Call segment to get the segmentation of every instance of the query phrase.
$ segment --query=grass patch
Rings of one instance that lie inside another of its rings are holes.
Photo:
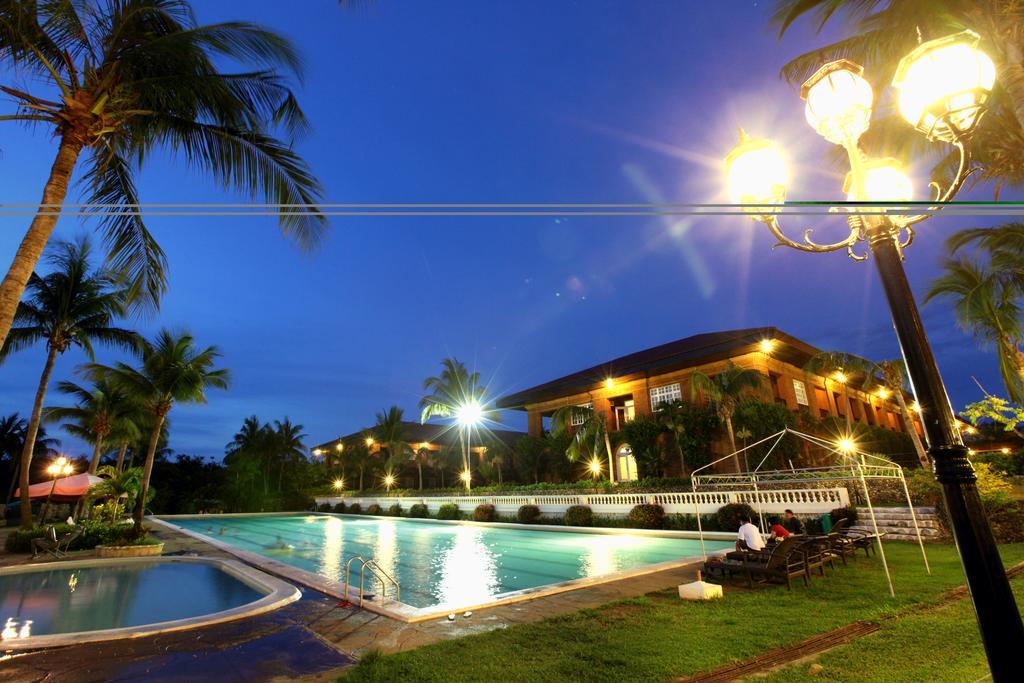
[[[937,603],[943,593],[964,582],[954,547],[936,544],[928,549],[934,575],[926,576],[916,544],[891,543],[886,546],[897,596],[889,598],[880,560],[861,557],[822,580],[814,580],[809,588],[797,587],[789,594],[784,587],[750,591],[731,591],[727,585],[725,600],[707,603],[684,603],[671,597],[674,589],[542,621],[443,642],[394,655],[375,655],[349,671],[343,681],[555,681],[665,681],[743,660],[857,620],[876,620],[921,604]],[[943,651],[982,651],[968,601],[964,600],[908,620],[938,620],[942,628],[928,621],[906,635],[920,635],[920,646]],[[888,656],[872,658],[882,675],[851,680],[928,680],[929,657],[903,657],[903,647],[894,641]],[[826,665],[837,673],[853,667],[858,675],[875,675],[853,655],[849,660]],[[1001,546],[1002,559],[1009,565],[1024,561],[1024,543]],[[779,680],[805,680],[805,671],[778,671]],[[965,658],[965,671],[984,666],[984,656]],[[888,623],[886,629],[898,629],[904,620]],[[877,635],[861,642],[880,643]]]

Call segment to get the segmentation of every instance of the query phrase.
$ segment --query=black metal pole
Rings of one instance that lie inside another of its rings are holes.
[[[976,486],[976,480],[936,363],[930,347],[903,267],[901,253],[887,225],[869,233],[869,240],[915,395],[922,410],[921,417],[936,478],[941,486],[952,530],[976,613],[989,665],[995,681],[1019,681],[1021,676],[1020,656],[1024,649],[1024,627]]]

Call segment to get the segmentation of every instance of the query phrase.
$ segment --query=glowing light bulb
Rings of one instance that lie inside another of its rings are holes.
[[[932,138],[948,141],[952,141],[972,132],[995,82],[996,68],[991,58],[977,48],[981,36],[970,30],[923,43],[902,59],[897,68],[893,82],[898,95],[898,107],[901,114],[910,124]]]
[[[773,142],[763,139],[749,139],[741,129],[740,144],[730,152],[725,161],[725,167],[727,190],[731,201],[738,204],[752,204],[762,206],[743,208],[744,212],[760,215],[777,212],[770,205],[779,205],[784,203],[788,178],[787,166],[782,154]]]
[[[759,342],[759,350],[763,353],[768,354],[772,353],[775,346],[775,340],[771,339],[764,339]]]
[[[384,483],[386,488],[390,489],[395,483],[395,476],[389,474],[384,477]]]
[[[836,144],[843,144],[856,141],[868,129],[873,105],[873,93],[870,84],[861,76],[864,68],[847,60],[837,60],[824,65],[801,86],[801,97],[806,100],[805,115],[809,124],[827,140]]]
[[[840,451],[844,453],[848,453],[852,452],[856,450],[856,443],[852,438],[848,437],[841,437],[837,442],[837,447]]]
[[[375,442],[373,438],[374,437],[366,437],[365,442],[368,447],[373,445]]]
[[[460,478],[463,482],[468,483],[471,481],[472,475],[469,470],[463,470],[460,474]]]
[[[844,372],[840,371],[834,372],[833,378],[836,382],[844,384],[847,382],[847,377]]]
[[[610,389],[614,387],[614,381],[613,379],[609,377],[610,378],[606,378],[604,383],[605,387],[605,388]]]
[[[339,478],[334,480],[333,485],[336,490],[340,490],[344,488],[344,480],[341,478]]]
[[[474,400],[470,400],[457,408],[456,415],[457,421],[464,426],[473,426],[480,422],[483,412],[479,403]]]

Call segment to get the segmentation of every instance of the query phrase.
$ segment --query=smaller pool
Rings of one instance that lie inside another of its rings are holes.
[[[3,629],[1,649],[23,649],[136,636],[152,633],[189,628],[265,612],[298,599],[300,595],[295,587],[237,562],[200,558],[125,558],[27,565],[0,569],[0,625]]]

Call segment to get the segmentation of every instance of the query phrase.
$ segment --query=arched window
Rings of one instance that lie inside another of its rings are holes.
[[[636,463],[631,447],[627,444],[622,444],[616,452],[616,477],[617,481],[634,481],[638,479]]]

